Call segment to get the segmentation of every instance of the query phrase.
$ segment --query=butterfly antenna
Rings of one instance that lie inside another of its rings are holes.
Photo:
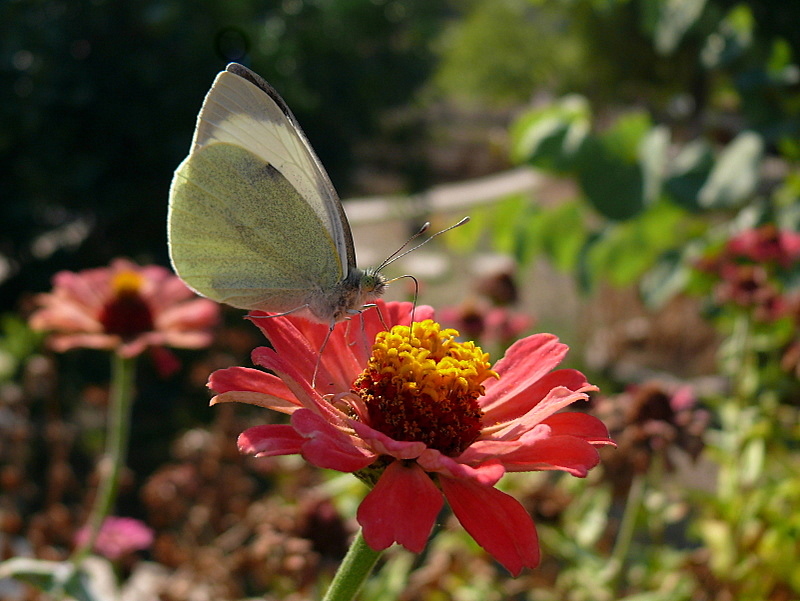
[[[395,251],[376,268],[376,271],[380,271],[394,260],[399,255],[411,242],[426,232],[430,227],[430,222],[425,222],[420,228]]]
[[[409,243],[426,231],[431,224],[427,221],[420,230],[414,235],[402,246],[382,263],[378,269],[379,271],[397,260],[418,249],[429,242],[436,237],[451,230],[461,226],[470,221],[470,217],[466,216],[458,222],[446,228],[435,233],[419,244],[403,252],[401,252]]]
[[[415,319],[415,313],[418,301],[419,285],[417,278],[412,275],[408,275],[413,280],[414,284],[414,291],[412,304],[411,317],[411,322],[410,327],[413,326]]]

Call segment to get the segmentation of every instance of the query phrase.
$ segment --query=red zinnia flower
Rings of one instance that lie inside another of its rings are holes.
[[[291,414],[290,425],[264,425],[250,428],[239,436],[240,451],[259,456],[299,454],[316,466],[354,473],[372,487],[356,513],[366,542],[377,551],[397,542],[413,552],[422,552],[444,499],[470,535],[514,575],[539,563],[537,535],[531,518],[517,500],[493,487],[507,471],[562,470],[582,478],[600,460],[595,446],[611,444],[606,427],[596,418],[583,413],[557,412],[595,389],[578,370],[554,370],[569,349],[550,334],[537,334],[517,341],[491,370],[487,355],[472,343],[456,341],[457,331],[444,329],[430,319],[433,313],[430,307],[418,307],[414,317],[422,321],[409,326],[411,303],[378,303],[377,310],[366,311],[348,324],[336,326],[320,356],[319,350],[329,327],[293,317],[264,318],[269,314],[253,312],[250,317],[273,345],[253,350],[253,361],[277,374],[237,366],[212,373],[208,386],[218,393],[211,403],[240,401]]]
[[[149,346],[164,346],[188,348],[198,348],[209,345],[211,338],[210,328],[217,322],[219,306],[210,300],[198,298],[179,278],[163,267],[157,266],[142,267],[124,259],[115,259],[109,267],[91,269],[76,273],[67,271],[58,272],[53,279],[53,291],[38,297],[40,307],[30,318],[31,328],[52,331],[48,342],[57,352],[82,347],[116,350],[121,356],[132,357],[139,354]]]

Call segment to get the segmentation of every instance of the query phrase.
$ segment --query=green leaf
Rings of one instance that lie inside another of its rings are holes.
[[[665,55],[671,54],[675,50],[686,33],[698,20],[706,4],[706,0],[663,0],[655,3],[646,2],[642,4],[657,7],[657,15],[653,33],[655,47],[658,53]]]
[[[741,454],[740,469],[741,482],[743,486],[755,486],[763,472],[765,456],[765,442],[763,438],[754,438],[745,444]]]
[[[578,158],[578,178],[584,192],[595,209],[603,215],[613,220],[623,220],[632,218],[643,210],[646,204],[644,175],[639,160],[643,141],[651,129],[650,118],[643,112],[636,112],[621,117],[609,130],[598,136],[588,136],[581,148]]]
[[[586,266],[592,280],[606,279],[616,285],[627,285],[632,283],[655,264],[664,252],[675,247],[683,234],[680,225],[684,218],[684,211],[667,203],[658,203],[636,219],[608,227],[594,240],[591,247],[587,249]]]
[[[663,306],[672,298],[686,287],[690,278],[690,270],[684,259],[683,253],[673,249],[662,255],[657,261],[654,267],[645,274],[640,283],[640,292],[645,303],[649,308],[657,309]]]
[[[482,233],[487,231],[492,221],[492,205],[486,206],[476,207],[470,210],[470,220],[468,224],[449,231],[447,236],[440,236],[441,241],[449,247],[462,254],[470,253],[475,251],[482,239]]]
[[[519,260],[524,251],[523,244],[525,223],[536,208],[532,204],[529,196],[525,194],[514,194],[505,198],[491,206],[487,227],[492,237],[492,247],[498,251],[515,257]]]
[[[591,115],[589,105],[585,98],[577,95],[570,95],[551,106],[533,110],[521,116],[512,126],[510,131],[512,142],[511,157],[517,162],[527,162],[540,168],[562,172],[573,169],[576,155],[589,131]]]
[[[658,200],[661,194],[662,187],[666,172],[667,157],[670,136],[669,129],[663,126],[657,126],[645,134],[639,145],[639,160],[643,176],[643,192],[645,204],[652,204]]]
[[[490,244],[493,250],[513,256],[522,263],[541,250],[541,246],[535,247],[534,242],[538,242],[538,237],[530,235],[531,230],[536,228],[537,218],[540,208],[533,202],[528,194],[512,194],[486,206],[475,208],[471,212],[469,225],[452,230],[453,237],[448,235],[448,244],[460,252],[472,252],[482,244]]]
[[[611,128],[602,133],[601,137],[607,147],[616,155],[629,162],[635,162],[639,160],[640,154],[640,146],[643,140],[652,129],[652,121],[648,113],[644,111],[633,111],[618,118]]]
[[[62,598],[67,596],[78,601],[103,601],[103,596],[96,591],[88,574],[69,562],[58,562],[22,557],[16,557],[0,563],[0,578],[13,578],[30,584],[55,597]]]
[[[755,19],[750,8],[744,4],[738,4],[731,10],[720,23],[717,31],[708,36],[706,43],[700,54],[703,65],[708,69],[722,68],[742,56],[752,43]]]
[[[701,207],[709,209],[727,208],[739,206],[745,203],[755,191],[758,181],[760,164],[764,149],[764,144],[760,135],[751,131],[743,131],[723,150],[707,180],[699,192],[698,200]]]
[[[581,186],[589,201],[597,211],[609,219],[622,220],[629,219],[643,210],[644,206],[642,173],[638,165],[623,160],[598,138],[589,138],[583,146],[581,154],[581,165],[578,178]]]
[[[571,271],[576,267],[581,251],[587,239],[587,234],[584,222],[584,211],[579,201],[565,203],[542,213],[539,220],[539,234],[541,238],[540,242],[544,251],[550,256],[555,266],[562,271]]]
[[[714,159],[711,147],[705,140],[700,139],[688,143],[679,153],[673,161],[664,184],[664,190],[673,202],[691,211],[698,212],[702,210],[698,200],[699,194],[714,165]]]

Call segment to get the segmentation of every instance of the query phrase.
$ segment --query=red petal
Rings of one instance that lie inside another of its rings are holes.
[[[494,488],[480,485],[470,481],[456,480],[440,476],[439,480],[445,495],[454,513],[468,533],[515,577],[519,575],[524,567],[534,568],[538,565],[540,557],[538,543],[538,539],[533,521],[522,505],[512,497]]]
[[[553,369],[561,362],[568,351],[568,345],[560,343],[556,335],[541,333],[532,335],[517,341],[506,351],[505,356],[495,365],[495,371],[502,374],[516,371],[521,368],[526,374],[533,378],[538,379]]]
[[[516,450],[499,457],[507,471],[536,471],[559,470],[565,471],[577,477],[585,477],[590,469],[599,463],[599,455],[597,449],[585,440],[572,436],[565,436],[561,435],[539,440],[531,444],[523,444]]]
[[[416,464],[407,465],[399,461],[394,461],[386,469],[373,489],[365,498],[360,505],[357,512],[357,520],[362,525],[365,541],[373,550],[383,550],[396,542],[413,552],[418,553],[423,550],[428,539],[435,520],[443,504],[442,496],[428,475]]]
[[[262,425],[247,429],[238,437],[238,447],[240,452],[258,457],[299,454],[302,444],[307,440],[288,425]]]
[[[516,397],[534,385],[562,361],[568,350],[568,346],[559,342],[556,336],[549,334],[536,334],[517,341],[507,350],[505,356],[493,367],[501,378],[487,381],[485,385],[486,393],[482,403],[483,412],[493,411],[498,404],[504,403],[507,399]],[[571,380],[575,376],[567,372],[566,376]]]
[[[486,486],[492,486],[498,482],[505,473],[505,469],[500,461],[490,457],[473,465],[468,465],[462,461],[460,456],[457,461],[440,453],[434,449],[426,449],[417,459],[417,463],[427,472],[434,472],[458,479],[469,479]]]
[[[315,380],[316,388],[323,394],[340,392],[347,389],[363,367],[354,357],[354,348],[345,341],[348,331],[357,327],[351,322],[336,324],[332,332],[329,325],[312,322],[301,317],[287,316],[276,316],[258,311],[253,311],[248,316],[251,321],[258,326],[269,340],[277,355],[291,361],[296,371],[295,379]],[[362,339],[361,346],[371,348],[372,340],[367,345]],[[254,361],[264,365],[262,361],[254,357]]]
[[[499,423],[509,421],[523,415],[539,403],[554,388],[563,387],[573,391],[581,390],[589,385],[585,377],[581,372],[571,369],[562,369],[548,373],[541,377],[536,376],[532,377],[523,369],[518,368],[519,372],[514,373],[508,372],[501,374],[501,380],[491,380],[485,384],[486,394],[479,401],[484,412],[486,423]]]
[[[538,426],[547,418],[575,402],[586,400],[587,396],[586,392],[574,392],[564,387],[557,387],[549,391],[545,397],[524,415],[514,420],[485,428],[482,433],[482,437],[500,440],[517,440]]]
[[[614,444],[609,438],[609,433],[607,428],[602,421],[595,417],[588,414],[576,412],[555,413],[541,422],[547,425],[551,428],[551,436],[557,436],[566,435],[578,437],[592,444]]]
[[[241,367],[232,367],[214,371],[210,376],[207,386],[216,393],[223,393],[231,391],[252,391],[267,394],[288,400],[294,397],[286,386],[277,376],[256,369]]]
[[[294,355],[280,355],[273,349],[266,347],[257,347],[251,354],[252,360],[256,363],[274,371],[284,383],[290,392],[297,400],[298,404],[327,415],[332,419],[336,412],[321,396],[317,389],[313,388],[310,382],[298,367]]]
[[[425,443],[418,441],[397,441],[382,433],[373,429],[365,424],[352,420],[348,420],[348,425],[353,428],[357,435],[366,443],[368,447],[378,455],[388,455],[398,459],[416,459],[426,448]]]
[[[352,438],[344,433],[320,416],[307,409],[301,409],[292,414],[291,423],[295,430],[307,439],[302,446],[301,453],[306,460],[319,467],[345,472],[353,472],[365,468],[374,461],[376,455],[354,445]]]

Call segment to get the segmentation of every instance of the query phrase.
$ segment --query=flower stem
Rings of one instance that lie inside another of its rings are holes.
[[[77,565],[91,552],[103,523],[113,506],[116,499],[120,473],[126,461],[129,433],[131,408],[134,394],[134,381],[136,358],[124,358],[113,352],[112,361],[110,404],[106,431],[105,452],[98,465],[100,481],[88,523],[89,535],[85,542],[73,552],[72,561]]]
[[[644,475],[636,473],[633,478],[626,501],[622,519],[611,555],[609,563],[609,581],[611,590],[616,591],[620,589],[624,567],[626,563],[635,530],[636,522],[643,503],[646,484]]]
[[[323,601],[350,601],[355,598],[365,581],[372,571],[382,552],[371,549],[366,543],[360,529],[335,576],[325,596]]]

